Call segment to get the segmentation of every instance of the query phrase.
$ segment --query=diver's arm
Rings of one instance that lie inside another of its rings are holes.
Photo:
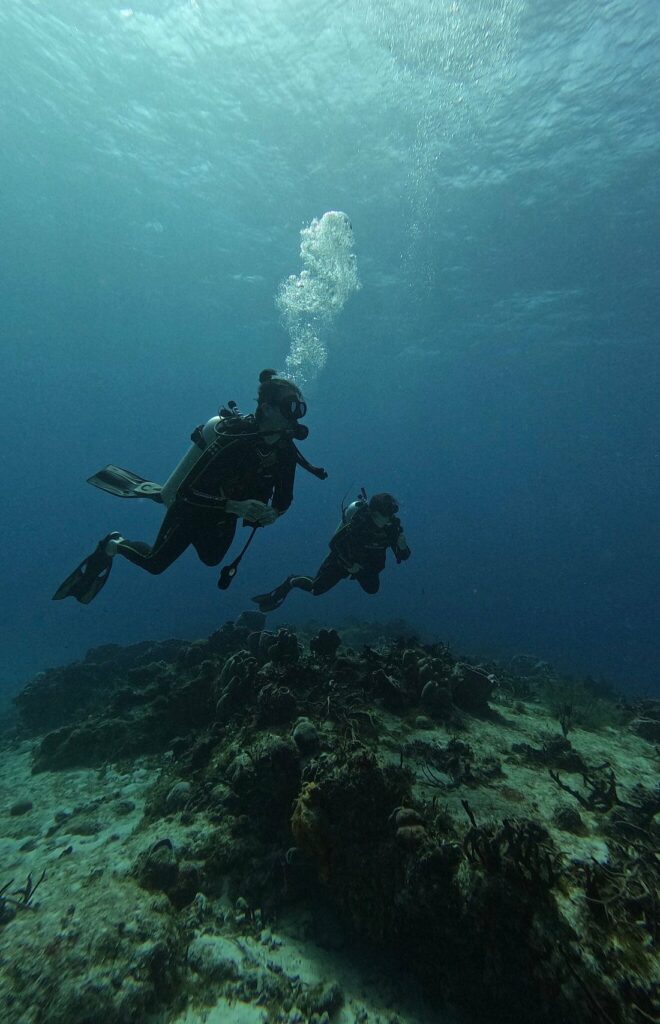
[[[392,545],[392,549],[394,553],[397,563],[407,560],[411,556],[411,551],[402,528],[400,528],[395,544]]]
[[[294,483],[297,463],[295,449],[281,456],[279,470],[274,487],[271,505],[278,515],[283,515],[289,508],[293,500]]]
[[[265,526],[270,525],[277,520],[278,516],[277,510],[256,499],[237,500],[227,499],[224,503],[224,510],[228,513],[244,519],[249,523],[256,526]]]

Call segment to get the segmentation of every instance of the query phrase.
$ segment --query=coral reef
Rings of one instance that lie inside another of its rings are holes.
[[[347,934],[372,950],[389,951],[421,982],[438,1020],[445,1002],[487,1024],[637,1024],[658,1014],[659,834],[656,753],[639,722],[657,722],[655,705],[624,706],[619,698],[598,693],[598,714],[577,713],[547,665],[471,663],[440,644],[424,644],[405,630],[382,638],[375,630],[265,631],[263,617],[248,613],[204,640],[97,649],[77,664],[40,674],[16,699],[20,730],[5,742],[14,767],[6,770],[5,846],[0,848],[0,998],[7,1018],[31,1024],[122,1023],[165,1012],[169,1021],[192,1006],[244,1007],[245,1020],[307,1024],[382,1019],[355,1003],[332,978],[301,977],[284,955],[293,940],[277,928],[292,914],[310,913],[314,934],[339,947]],[[20,767],[21,789],[12,783]]]

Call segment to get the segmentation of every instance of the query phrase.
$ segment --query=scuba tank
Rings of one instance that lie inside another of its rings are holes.
[[[162,486],[123,468],[110,464],[88,478],[88,483],[110,494],[125,498],[146,498],[169,507],[173,504],[182,487],[198,465],[204,455],[213,458],[216,451],[224,446],[219,443],[222,435],[226,436],[228,444],[234,438],[258,437],[258,432],[251,428],[249,432],[234,429],[230,426],[243,419],[234,401],[229,401],[226,406],[221,407],[217,416],[195,428],[191,435],[192,446],[188,450]],[[328,475],[324,468],[315,466],[308,461],[293,442],[294,437],[299,440],[305,439],[308,433],[307,428],[297,423],[291,430],[283,431],[282,436],[289,439],[295,456],[296,464],[319,479],[324,480]]]
[[[338,527],[338,530],[349,523],[357,511],[368,505],[368,499],[365,488],[361,487],[357,498],[348,505],[345,505],[346,493],[341,504],[341,522]]]
[[[356,560],[346,553],[345,546],[346,540],[348,540],[349,552],[352,546],[350,540],[349,525],[357,513],[368,506],[368,498],[364,487],[362,487],[357,498],[348,505],[344,505],[348,490],[343,498],[341,505],[341,520],[333,534],[329,544],[331,550],[347,568]]]
[[[168,507],[173,503],[181,486],[197,463],[206,449],[222,431],[227,421],[240,416],[235,402],[229,401],[226,407],[220,408],[218,415],[208,420],[206,424],[200,425],[192,432],[191,439],[193,443],[162,486],[161,495],[163,503]]]
[[[356,512],[360,509],[365,507],[368,503],[368,499],[365,488],[362,487],[357,498],[346,507],[344,503],[346,495],[344,497],[341,508],[342,512],[342,525],[350,522]]]

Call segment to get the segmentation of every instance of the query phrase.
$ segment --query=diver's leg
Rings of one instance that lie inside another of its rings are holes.
[[[290,576],[287,581],[289,585],[289,589],[300,589],[306,592],[310,593],[313,591],[314,581],[314,577],[308,576]]]
[[[374,594],[378,592],[380,584],[379,573],[375,571],[361,570],[355,577],[363,590],[369,594]]]
[[[181,519],[174,509],[168,509],[154,544],[150,546],[144,542],[122,539],[116,542],[116,553],[127,559],[135,565],[153,575],[161,574],[182,554],[191,543],[190,528]]]
[[[217,566],[222,560],[232,544],[236,530],[237,518],[233,518],[221,524],[210,527],[203,527],[194,531],[192,537],[192,543],[201,561],[207,566]]]
[[[326,593],[349,575],[340,561],[331,553],[324,561],[321,565],[312,581],[311,587],[302,586],[301,589],[308,589],[315,596],[319,596]],[[292,586],[300,585],[292,581]]]
[[[255,596],[251,599],[257,604],[262,612],[272,611],[281,606],[292,589],[299,589],[317,596],[327,592],[342,579],[349,575],[341,564],[331,553],[324,561],[315,576],[294,575],[290,576],[277,587],[267,593]]]

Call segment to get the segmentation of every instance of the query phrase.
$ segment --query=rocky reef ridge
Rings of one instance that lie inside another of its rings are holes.
[[[250,612],[205,639],[93,649],[83,661],[40,674],[16,697],[20,729],[4,738],[4,770],[0,777],[4,838],[0,846],[0,1003],[4,1019],[30,1024],[127,1024],[158,1011],[163,1021],[223,1020],[295,1024],[414,1021],[356,997],[336,966],[316,974],[305,959],[314,944],[332,957],[347,948],[386,958],[415,977],[425,1002],[424,1021],[476,1020],[488,1024],[635,1024],[658,1019],[659,823],[658,753],[653,723],[660,723],[660,706],[652,701],[628,702],[528,660],[502,665],[456,657],[445,645],[373,632],[266,630],[263,616]]]

